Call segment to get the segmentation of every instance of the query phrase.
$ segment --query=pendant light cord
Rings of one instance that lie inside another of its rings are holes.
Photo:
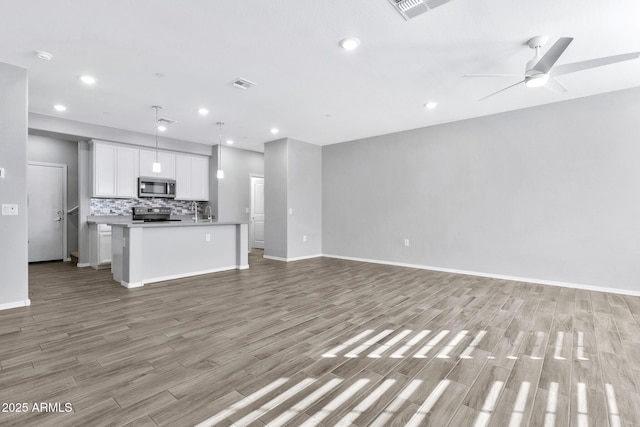
[[[156,163],[158,163],[158,111],[160,107],[156,106],[152,107],[155,109],[155,133],[156,153]]]

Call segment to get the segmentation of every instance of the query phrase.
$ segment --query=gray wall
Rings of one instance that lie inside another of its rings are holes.
[[[79,266],[89,266],[91,255],[90,237],[89,228],[86,219],[90,214],[90,200],[92,193],[91,162],[91,151],[88,141],[78,141],[78,168],[79,184],[78,188],[79,210],[78,238]]]
[[[30,133],[70,140],[78,141],[94,139],[105,141],[151,147],[155,148],[155,135],[148,134],[88,123],[35,113],[29,113],[29,125]],[[158,145],[160,149],[210,156],[212,146],[158,136]]]
[[[265,242],[264,255],[279,258],[287,258],[287,140],[284,139],[266,143],[264,153],[265,185]]]
[[[321,192],[322,154],[321,147],[290,139],[282,139],[265,144],[265,256],[287,259],[301,258],[322,254],[321,214],[322,206]],[[307,240],[303,242],[303,236],[307,236]]]
[[[222,148],[221,163],[224,174],[224,179],[218,181],[218,185],[217,189],[218,193],[217,204],[219,221],[229,221],[248,222],[250,219],[250,215],[246,210],[250,208],[251,196],[251,174],[264,176],[264,155],[261,153],[224,146]],[[214,180],[216,175],[216,169],[211,169]]]
[[[28,135],[27,154],[28,161],[33,161],[51,163],[55,163],[67,165],[67,210],[78,205],[78,146],[77,142],[42,136],[34,135]],[[68,215],[68,225],[67,232],[68,252],[75,251],[78,249],[78,220],[79,214],[77,210],[76,212]]]
[[[323,147],[323,250],[324,254],[404,263],[492,274],[639,291],[640,263],[640,122],[637,117],[640,106],[639,88],[474,119]],[[402,246],[405,238],[410,239],[410,247]]]
[[[219,218],[218,205],[218,180],[216,176],[217,171],[218,153],[218,145],[214,146],[212,151],[212,155],[209,159],[209,200],[208,204],[212,207],[212,213],[216,219]]]
[[[0,134],[0,167],[5,169],[6,178],[0,180],[0,204],[18,204],[18,216],[0,216],[0,234],[3,243],[0,247],[0,307],[5,308],[28,304],[27,201],[27,185],[26,181],[27,153],[27,70],[22,68],[0,63]]]
[[[287,258],[297,258],[322,254],[322,224],[321,220],[322,206],[321,190],[322,186],[322,147],[289,139],[287,160],[288,164],[287,191],[287,201],[288,209],[292,209],[292,214],[288,215],[287,248]],[[303,236],[306,236],[306,241],[303,241]]]

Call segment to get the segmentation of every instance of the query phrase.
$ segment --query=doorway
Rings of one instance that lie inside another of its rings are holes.
[[[249,249],[255,248],[264,249],[264,223],[265,219],[264,208],[264,177],[251,175],[251,211],[250,216],[251,218],[249,230],[249,240],[250,242]]]
[[[28,241],[28,262],[34,262],[60,260],[67,260],[67,218],[66,214],[67,196],[67,165],[51,163],[33,162],[28,162],[27,179]]]

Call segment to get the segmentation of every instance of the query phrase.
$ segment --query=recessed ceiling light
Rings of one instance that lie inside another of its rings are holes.
[[[271,128],[270,130],[271,134],[275,134],[274,135],[278,133],[279,131],[279,129],[275,128]]]
[[[207,115],[209,112],[210,111],[206,108],[199,108],[198,111],[199,114],[205,116],[203,115]]]
[[[233,145],[234,143],[235,142],[231,139],[227,139],[229,140],[226,140],[226,143],[229,145]]]
[[[342,48],[346,50],[353,50],[357,48],[360,44],[360,40],[356,38],[352,37],[347,37],[349,38],[342,39],[339,43]]]
[[[435,109],[437,107],[438,103],[433,101],[425,104],[424,107],[428,109]]]
[[[34,52],[34,53],[38,59],[46,61],[50,61],[53,57],[54,56],[50,53],[45,51],[39,50],[37,51]]]
[[[61,112],[66,111],[66,107],[64,105],[60,104],[55,104],[53,108],[58,111]]]
[[[92,85],[96,83],[96,79],[93,77],[88,75],[84,75],[80,77],[80,78],[82,82],[88,85]]]
[[[167,127],[163,125],[158,125],[157,127],[158,131],[159,131],[163,132],[167,130]]]

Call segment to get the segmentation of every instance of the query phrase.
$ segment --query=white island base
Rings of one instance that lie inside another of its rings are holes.
[[[128,288],[140,287],[150,283],[234,269],[248,269],[248,225],[243,223],[211,223],[167,222],[150,224],[112,224],[112,266],[113,279]]]

